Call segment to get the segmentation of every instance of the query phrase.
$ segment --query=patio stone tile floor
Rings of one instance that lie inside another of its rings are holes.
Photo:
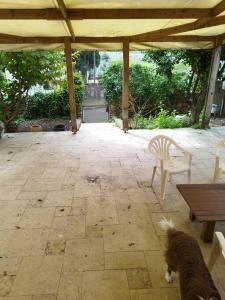
[[[173,176],[168,185],[165,201],[160,201],[159,196],[160,176],[157,172],[153,189],[150,186],[153,157],[148,153],[147,146],[150,138],[158,134],[166,134],[193,152],[192,183],[208,183],[212,182],[215,159],[215,145],[224,135],[224,127],[215,127],[206,131],[190,129],[156,130],[130,130],[126,135],[112,123],[101,124],[82,124],[79,132],[74,136],[69,132],[53,132],[5,134],[0,141],[0,300],[165,300],[179,300],[179,287],[178,276],[173,284],[167,284],[164,279],[165,263],[163,253],[165,246],[165,233],[158,227],[158,222],[163,215],[174,220],[178,229],[186,231],[196,237],[207,262],[212,245],[203,243],[200,239],[201,224],[189,222],[189,209],[176,188],[177,183],[187,183],[186,173]],[[212,272],[214,280],[225,300],[225,265],[219,258]],[[225,234],[225,223],[221,222],[215,226]],[[220,182],[225,182],[224,176]]]

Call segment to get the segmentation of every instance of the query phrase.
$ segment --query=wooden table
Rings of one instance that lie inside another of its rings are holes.
[[[177,187],[179,191],[190,208],[190,218],[192,221],[196,218],[199,222],[203,222],[201,237],[204,242],[212,242],[216,221],[225,221],[225,184],[178,184]]]

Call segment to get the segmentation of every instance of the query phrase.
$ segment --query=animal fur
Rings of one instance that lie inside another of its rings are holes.
[[[171,272],[179,272],[181,300],[221,300],[221,297],[214,283],[206,265],[204,261],[202,253],[199,246],[197,242],[194,238],[187,234],[181,231],[176,230],[172,220],[168,220],[164,218],[159,223],[162,229],[166,230],[168,239],[168,247],[166,251],[165,256],[168,267],[165,277],[168,282],[172,282]]]

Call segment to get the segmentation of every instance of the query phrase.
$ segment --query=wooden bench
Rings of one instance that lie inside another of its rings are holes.
[[[192,221],[196,218],[199,222],[203,222],[202,230],[201,235],[202,240],[207,243],[212,242],[216,221],[225,221],[225,184],[178,184],[177,187],[179,191],[190,208],[190,218]]]

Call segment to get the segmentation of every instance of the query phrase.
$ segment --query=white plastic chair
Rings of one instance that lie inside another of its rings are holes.
[[[160,167],[161,171],[161,198],[164,199],[165,197],[165,193],[167,182],[170,175],[174,174],[179,173],[187,171],[188,173],[188,180],[190,184],[191,178],[191,171],[192,153],[180,146],[172,139],[166,136],[162,135],[158,135],[153,138],[150,142],[148,147],[150,152],[155,156],[155,163],[153,167],[153,170],[151,182],[151,186],[152,186],[157,168]],[[171,157],[170,150],[171,146],[175,147],[175,148],[184,153],[184,160],[178,160]]]
[[[215,168],[213,182],[216,183],[217,183],[221,175],[225,173],[225,160],[221,160],[220,153],[222,148],[225,148],[225,139],[222,139],[216,146],[216,157]]]
[[[214,240],[212,249],[208,265],[209,270],[211,271],[219,255],[221,254],[225,263],[225,239],[222,233],[223,232],[215,232],[214,235]]]

